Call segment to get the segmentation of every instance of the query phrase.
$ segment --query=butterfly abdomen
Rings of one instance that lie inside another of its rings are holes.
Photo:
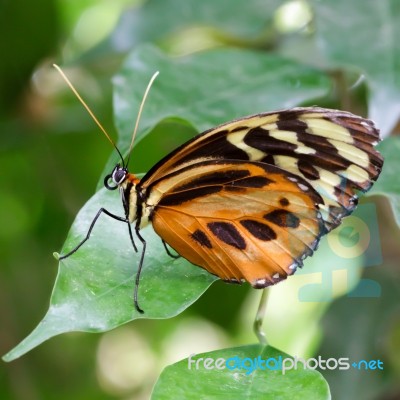
[[[132,223],[137,220],[138,216],[138,202],[137,187],[140,181],[134,174],[128,173],[124,182],[120,185],[120,189],[122,200],[123,205],[126,217],[129,219],[130,223]]]

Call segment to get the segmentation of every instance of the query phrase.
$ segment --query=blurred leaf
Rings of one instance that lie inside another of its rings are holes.
[[[381,394],[388,388],[390,380],[394,383],[398,382],[398,377],[391,367],[396,361],[388,342],[393,329],[399,322],[399,307],[400,287],[399,277],[390,272],[387,268],[381,266],[376,268],[369,268],[364,277],[382,287],[381,296],[372,298],[343,297],[335,301],[323,318],[322,323],[324,330],[324,339],[318,353],[323,359],[347,357],[350,364],[364,360],[379,360],[383,362],[383,370],[365,370],[365,364],[359,369],[351,366],[349,370],[341,371],[333,371],[328,369],[323,373],[329,383],[332,390],[332,397],[336,399],[349,400],[359,398],[370,400],[398,397],[386,397]]]
[[[339,66],[346,67],[352,66],[359,69],[367,75],[370,92],[369,102],[370,110],[370,117],[375,120],[380,127],[384,136],[388,135],[398,121],[400,112],[400,43],[398,39],[400,35],[400,2],[396,0],[355,0],[351,1],[343,0],[328,0],[322,1],[312,0],[315,9],[316,31],[320,48],[331,61]]]
[[[326,75],[314,69],[275,55],[246,50],[226,49],[213,50],[179,58],[170,57],[153,47],[145,46],[138,49],[130,54],[118,75],[114,78],[114,107],[121,148],[125,151],[129,144],[140,101],[151,76],[157,69],[161,73],[153,85],[141,117],[140,128],[136,141],[140,141],[145,134],[161,121],[168,118],[175,118],[186,121],[200,131],[233,119],[260,112],[271,111],[277,108],[290,108],[325,95],[330,91],[331,84]]]
[[[244,6],[242,0],[220,0],[216,2],[212,0],[197,1],[193,0],[169,0],[165,1],[149,0],[142,5],[129,10],[123,14],[115,30],[108,39],[92,52],[92,54],[109,54],[110,52],[125,53],[142,43],[156,42],[164,40],[170,36],[180,34],[186,29],[193,27],[205,27],[212,28],[219,33],[240,41],[259,39],[271,26],[271,22],[275,11],[282,2],[278,0],[270,0],[266,2],[261,0],[248,0]],[[193,51],[200,36],[196,34],[187,50]]]
[[[139,292],[139,301],[146,314],[138,314],[133,305],[133,291],[136,272],[140,254],[133,251],[125,224],[103,215],[96,224],[90,239],[77,253],[60,262],[59,271],[53,291],[48,312],[36,329],[24,341],[5,356],[3,360],[12,361],[51,337],[65,332],[76,331],[86,331],[97,332],[109,330],[128,321],[138,318],[169,318],[181,312],[197,299],[216,278],[203,270],[190,264],[183,258],[175,260],[167,255],[158,236],[150,229],[144,229],[143,234],[147,242],[147,249]],[[80,242],[85,236],[91,221],[101,206],[116,214],[123,215],[118,193],[103,189],[93,196],[79,213],[73,225],[61,254],[65,254]]]
[[[399,158],[400,150],[400,137],[395,136],[387,138],[379,145],[379,149],[385,159],[382,172],[378,180],[369,193],[371,195],[384,195],[389,201],[393,211],[396,222],[400,227],[400,182],[399,178],[400,172]]]
[[[155,386],[152,395],[152,400],[165,400],[173,398],[205,398],[209,400],[220,399],[244,400],[249,399],[264,399],[297,400],[304,399],[313,400],[331,399],[328,385],[320,373],[314,370],[305,370],[299,362],[299,369],[294,369],[283,372],[279,367],[279,359],[286,359],[291,357],[271,347],[265,347],[258,345],[251,345],[242,347],[224,349],[202,354],[193,355],[192,361],[209,358],[216,360],[220,358],[227,360],[233,357],[239,357],[244,363],[242,369],[217,369],[213,363],[214,368],[206,368],[201,360],[198,364],[193,363],[189,370],[189,360],[186,359],[165,368]],[[252,372],[245,369],[259,361],[258,357],[263,360],[276,359],[267,361],[272,370],[264,366],[264,370],[258,368]],[[227,364],[233,367],[234,361],[230,360]]]
[[[123,9],[138,2],[138,0],[115,0],[111,1],[103,0],[83,0],[81,1],[64,1],[61,8],[63,23],[66,29],[73,32],[65,41],[63,48],[63,56],[64,62],[75,62],[79,59],[81,65],[88,49],[96,48],[101,43],[113,32],[121,16]],[[103,58],[102,63],[97,62],[93,67],[100,69],[108,68],[105,66],[115,61],[115,57],[110,57],[110,50],[102,46],[106,53],[103,53]]]
[[[35,6],[31,7],[24,0],[0,1],[0,53],[2,57],[0,72],[0,114],[15,107],[34,69],[38,63],[55,49],[59,31],[57,10],[54,0],[39,0],[35,2]],[[28,41],[30,45],[23,45]]]

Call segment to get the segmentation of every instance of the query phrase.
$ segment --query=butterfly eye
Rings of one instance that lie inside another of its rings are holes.
[[[122,183],[124,181],[127,174],[127,170],[124,168],[119,168],[119,167],[115,169],[112,174],[112,179],[114,183],[118,185]]]
[[[127,172],[126,168],[122,168],[118,165],[114,168],[113,172],[105,177],[104,182],[105,187],[109,190],[113,190],[117,189],[118,185],[119,185],[125,180],[127,173]],[[110,183],[112,183],[115,185],[110,185]]]

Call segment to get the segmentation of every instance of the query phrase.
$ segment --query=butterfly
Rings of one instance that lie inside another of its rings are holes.
[[[371,121],[348,112],[316,107],[307,107],[263,113],[237,119],[201,133],[174,150],[155,165],[140,179],[128,171],[129,158],[125,161],[117,147],[121,160],[104,179],[104,186],[110,190],[119,189],[124,210],[124,216],[115,215],[102,207],[95,216],[84,239],[72,250],[59,258],[64,259],[76,252],[89,238],[96,221],[103,213],[128,225],[132,246],[137,251],[134,233],[143,245],[136,276],[134,301],[137,312],[143,312],[138,303],[139,281],[146,249],[146,242],[139,231],[149,223],[161,239],[168,254],[177,257],[169,251],[168,245],[180,256],[227,282],[234,283],[248,282],[255,288],[264,288],[282,281],[303,265],[303,260],[316,250],[321,237],[339,225],[357,206],[358,192],[367,192],[379,176],[384,160],[374,147],[379,141],[379,131]]]

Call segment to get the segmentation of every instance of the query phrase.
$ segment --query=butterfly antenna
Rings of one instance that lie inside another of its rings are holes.
[[[153,74],[148,84],[142,99],[139,109],[138,114],[133,132],[128,154],[128,157],[125,165],[128,166],[133,147],[134,142],[137,132],[141,115],[147,96],[154,81],[160,72],[158,71]]]
[[[78,99],[87,111],[91,117],[109,141],[113,146],[119,155],[122,161],[122,165],[124,166],[124,160],[121,153],[115,143],[110,137],[104,128],[93,113],[89,107],[85,102],[67,77],[59,66],[55,64],[53,64],[54,68],[56,68],[64,80]]]

